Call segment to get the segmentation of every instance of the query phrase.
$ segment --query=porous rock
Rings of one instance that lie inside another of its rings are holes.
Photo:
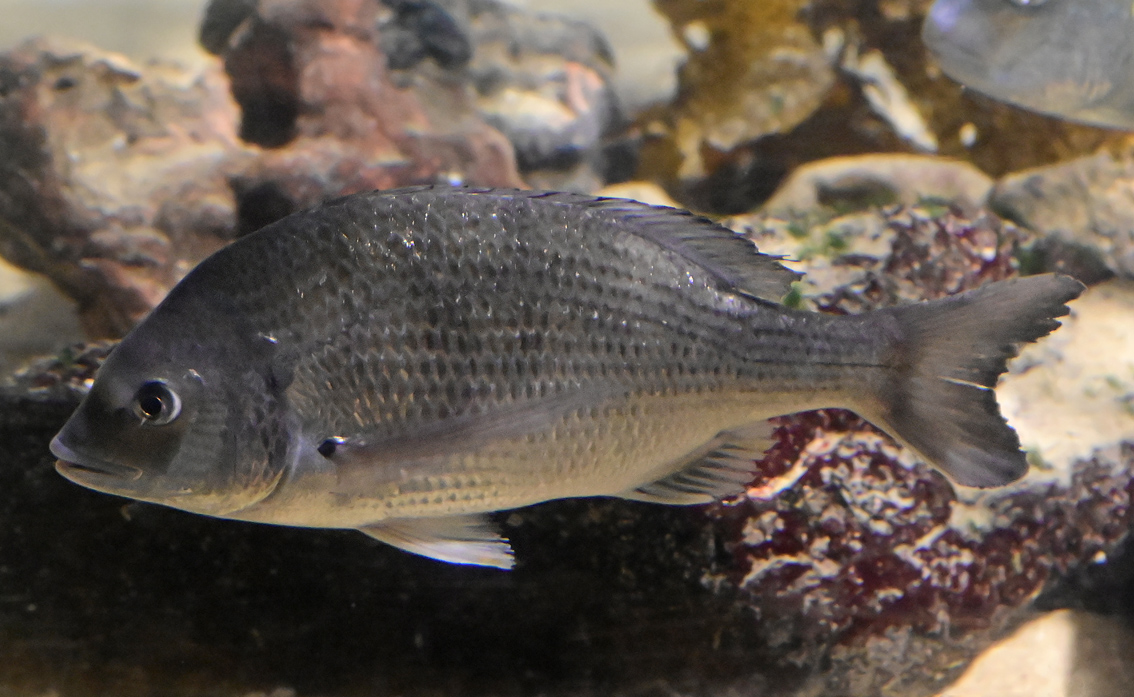
[[[928,694],[946,685],[960,667],[993,637],[1031,616],[1030,604],[1050,580],[1116,551],[1127,534],[1134,449],[1126,440],[1131,429],[1110,429],[1095,442],[1056,443],[1033,452],[1033,470],[1022,480],[1002,489],[974,490],[951,486],[943,476],[914,461],[855,415],[828,410],[783,418],[780,445],[770,453],[746,500],[722,510],[722,519],[732,521],[737,567],[715,577],[724,587],[747,591],[762,622],[790,656],[806,664],[823,658],[841,667],[820,681],[826,694]],[[1029,233],[988,214],[915,207],[874,210],[838,217],[812,229],[804,225],[781,237],[821,270],[799,285],[801,303],[841,312],[857,312],[891,304],[940,297],[1016,274],[1016,258],[1029,241]],[[1082,408],[1072,395],[1080,390],[1095,390],[1096,377],[1083,375],[1074,365],[1087,359],[1078,337],[1088,346],[1098,327],[1074,316],[1048,343],[1032,347],[1000,388],[1006,411],[1025,444],[1055,443],[1042,433],[1051,423],[1029,417]],[[734,226],[767,243],[778,237],[766,216],[732,220]],[[1116,390],[1094,414],[1110,411],[1121,420],[1125,396]],[[1017,384],[1041,376],[1048,379],[1040,388],[1022,392]],[[1044,366],[1059,366],[1070,374],[1064,380]]]
[[[885,306],[943,296],[974,288],[984,283],[1010,277],[1016,273],[1019,258],[1034,247],[1034,239],[1030,232],[979,208],[966,215],[959,209],[933,203],[917,206],[894,206],[841,212],[833,208],[815,208],[802,213],[765,212],[726,219],[725,224],[752,239],[763,252],[784,257],[784,263],[805,272],[787,302],[811,308],[844,313],[856,313]]]
[[[603,141],[621,122],[611,82],[614,64],[604,36],[587,24],[557,16],[528,12],[494,0],[376,0],[334,5],[288,1],[256,6],[243,0],[213,0],[200,32],[202,45],[226,58],[237,96],[245,110],[244,134],[251,141],[271,146],[325,132],[329,119],[350,130],[369,120],[363,113],[377,114],[389,142],[373,142],[380,154],[420,134],[423,117],[433,123],[470,111],[503,133],[513,145],[521,172],[530,183],[547,188],[590,190],[601,187]],[[336,99],[353,79],[369,81],[365,88],[349,90],[370,103],[349,107]],[[315,130],[305,123],[305,113],[317,115]],[[399,93],[393,86],[414,88]]]

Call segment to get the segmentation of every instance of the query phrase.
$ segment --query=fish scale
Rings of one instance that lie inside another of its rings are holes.
[[[697,504],[743,491],[769,441],[768,417],[816,407],[848,407],[860,412],[964,484],[989,486],[1011,480],[1027,468],[1016,437],[1000,417],[990,389],[1018,344],[1048,333],[1082,286],[1070,278],[1049,276],[998,284],[947,300],[847,317],[795,311],[775,303],[796,276],[731,232],[685,212],[624,201],[558,193],[427,187],[353,195],[281,220],[202,261],[109,357],[86,400],[53,442],[60,473],[87,486],[211,515],[276,524],[357,529],[398,547],[448,561],[509,567],[512,553],[485,513],[565,497],[609,495],[668,504]]]
[[[420,225],[415,225],[411,208],[408,221],[400,219],[396,210],[389,215],[393,229],[420,230],[414,238],[394,239],[383,261],[396,256],[400,248],[420,248],[422,255],[440,254],[437,262],[406,269],[422,287],[432,282],[433,296],[411,294],[394,317],[374,319],[369,309],[399,298],[394,286],[405,282],[406,276],[397,268],[378,286],[367,288],[354,281],[345,316],[355,318],[370,317],[366,324],[354,327],[378,328],[387,321],[402,325],[404,318],[428,316],[430,307],[436,310],[436,322],[406,322],[417,346],[428,345],[434,332],[452,332],[467,337],[474,346],[491,345],[490,354],[510,358],[492,377],[494,392],[518,397],[517,388],[597,379],[598,366],[609,363],[609,355],[582,356],[579,363],[567,363],[554,356],[522,346],[517,335],[542,335],[564,331],[601,332],[608,326],[616,331],[604,334],[618,361],[614,367],[624,367],[623,357],[628,351],[638,378],[660,380],[684,365],[659,354],[658,338],[665,337],[671,346],[697,345],[707,337],[669,329],[657,319],[669,317],[674,305],[688,304],[687,294],[673,292],[672,283],[663,282],[644,289],[634,283],[641,275],[630,260],[624,265],[607,265],[611,276],[622,281],[623,295],[615,301],[630,301],[619,309],[604,302],[598,277],[592,277],[581,287],[563,281],[577,267],[586,267],[552,246],[556,241],[545,235],[546,256],[531,253],[527,267],[513,269],[511,288],[522,292],[528,311],[508,313],[520,304],[507,296],[496,298],[491,325],[474,314],[461,314],[459,303],[435,302],[436,297],[450,299],[459,294],[508,293],[499,278],[487,279],[479,272],[479,251],[488,244],[461,244],[468,232],[445,224],[435,211]],[[404,399],[423,392],[430,398],[426,404],[448,403],[446,386],[455,380],[462,395],[471,385],[465,354],[407,349],[406,344],[373,329],[345,334],[345,350],[337,353],[335,343],[328,343],[320,361],[298,363],[293,391],[298,394],[312,394],[324,375],[352,375],[356,371],[335,356],[374,356],[362,362],[386,368],[383,351],[405,358],[405,385],[382,390]],[[555,317],[570,317],[568,306],[596,307],[604,316],[590,326],[568,328],[554,324]],[[312,409],[310,418],[334,430],[350,429],[355,414],[326,412],[326,401],[311,400],[325,410]],[[418,366],[430,357],[447,366],[447,380],[422,376]],[[482,224],[475,232],[482,237],[516,239],[503,220],[496,230]],[[387,413],[373,414],[373,424],[396,424],[402,417],[395,402]],[[686,316],[696,316],[719,297],[719,293],[703,293],[700,304],[685,310]],[[621,326],[619,318],[636,323],[637,340],[629,342],[617,328]],[[578,254],[606,254],[620,260],[604,239],[599,239],[598,250],[580,250]],[[320,287],[335,295],[339,291],[328,286],[315,286],[306,293],[305,302],[319,303]],[[352,275],[361,279],[377,278],[370,268],[356,268]],[[667,298],[647,303],[646,293],[667,292]],[[506,339],[494,330],[503,324],[515,332]],[[461,414],[470,399],[446,406]],[[322,336],[335,327],[300,331]],[[401,372],[396,369],[383,373],[394,380]],[[373,384],[355,386],[356,390],[374,390]],[[513,226],[531,225],[515,216]],[[451,266],[466,274],[453,278]],[[567,247],[572,241],[564,238],[558,242]],[[356,247],[360,242],[351,239],[347,246]],[[476,287],[488,280],[492,288]],[[428,308],[413,307],[415,300]],[[576,231],[581,238],[588,231]]]

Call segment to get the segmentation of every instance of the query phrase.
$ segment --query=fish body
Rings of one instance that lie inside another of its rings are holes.
[[[923,39],[947,76],[978,92],[1025,108],[1071,120],[1113,128],[1134,129],[1134,9],[1128,0],[935,0],[923,25]]]
[[[942,301],[845,318],[791,310],[775,303],[797,276],[732,232],[682,211],[564,193],[429,187],[353,195],[283,219],[223,249],[197,266],[110,355],[86,398],[52,444],[61,474],[90,488],[215,516],[276,524],[357,529],[407,550],[448,561],[510,567],[512,552],[484,514],[557,498],[606,495],[671,504],[703,503],[743,490],[768,443],[768,417],[819,407],[849,407],[886,429],[963,484],[990,486],[1019,477],[1027,468],[1015,434],[1000,418],[991,388],[1018,344],[1046,334],[1083,286],[1068,277],[1042,276],[997,284]]]

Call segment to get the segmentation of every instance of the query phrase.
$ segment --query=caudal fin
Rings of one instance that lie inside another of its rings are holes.
[[[1021,344],[1036,340],[1060,326],[1054,318],[1068,314],[1065,303],[1079,296],[1085,287],[1072,277],[1048,274],[993,283],[965,293],[935,301],[884,310],[896,319],[895,373],[880,394],[883,413],[878,416],[883,427],[961,485],[983,487],[1002,485],[1021,477],[1028,469],[1017,435],[1001,416],[993,388]]]

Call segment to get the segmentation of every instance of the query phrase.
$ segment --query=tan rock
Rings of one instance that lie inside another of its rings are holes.
[[[801,0],[766,0],[759,2],[705,3],[685,0],[659,0],[655,6],[670,18],[677,36],[684,38],[690,56],[679,74],[679,88],[673,124],[673,141],[682,160],[677,175],[683,179],[700,178],[708,172],[701,153],[702,147],[724,152],[768,134],[786,132],[817,110],[835,80],[833,63],[801,16],[808,3]],[[708,36],[708,43],[702,43],[697,36]]]
[[[631,199],[652,205],[675,207],[680,207],[659,185],[645,181],[633,181],[610,185],[603,188],[595,193],[600,196]]]
[[[1091,288],[1072,305],[1072,315],[1061,320],[1064,326],[1046,341],[1026,347],[997,391],[1004,415],[1019,432],[1024,449],[1033,453],[1033,468],[1028,477],[1068,479],[1075,460],[1089,457],[1095,449],[1134,440],[1134,283],[1121,279]],[[1040,364],[1054,366],[1049,370],[1031,369]]]
[[[999,213],[1033,229],[1094,250],[1111,271],[1134,278],[1134,146],[1113,151],[1105,149],[1093,154],[1053,165],[1025,170],[1011,174],[999,180],[990,196],[990,206]]]
[[[796,169],[763,206],[763,210],[773,213],[804,212],[825,205],[858,206],[871,203],[897,203],[912,205],[923,199],[942,200],[969,206],[981,205],[992,188],[993,180],[971,164],[955,159],[896,153],[885,153],[831,158],[806,164]]]
[[[1060,610],[1036,618],[981,655],[954,685],[940,693],[938,697],[1128,697],[1134,684],[1134,633],[1119,618],[1100,616],[1080,611]]]

